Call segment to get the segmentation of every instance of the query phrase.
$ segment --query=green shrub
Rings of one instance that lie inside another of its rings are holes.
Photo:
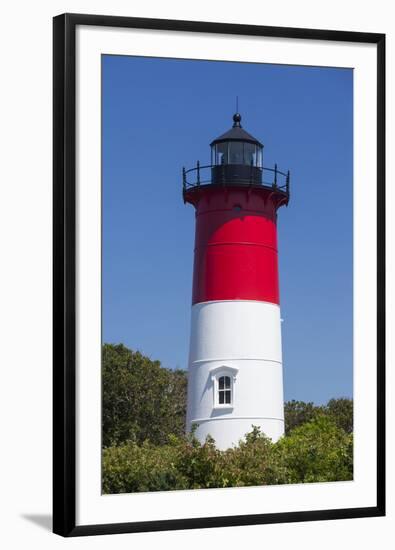
[[[224,452],[224,455],[227,468],[227,477],[229,480],[228,486],[256,486],[260,485],[271,484],[273,480],[273,445],[270,439],[263,434],[258,427],[254,426],[252,431],[245,436],[244,440],[240,441],[238,446],[231,448]]]
[[[188,481],[178,469],[178,455],[179,449],[175,446],[154,446],[147,442],[140,446],[134,443],[129,443],[121,446],[104,449],[102,462],[103,466],[102,487],[103,493],[110,494],[185,489],[189,487]]]
[[[300,401],[292,400],[284,403],[285,432],[287,435],[295,428],[307,422],[309,422],[319,413],[323,412],[323,407],[314,405],[315,404],[311,402],[306,402]]]
[[[255,426],[236,447],[220,452],[210,436],[203,445],[192,434],[184,436],[185,424],[187,376],[185,371],[165,369],[160,363],[120,345],[104,344],[103,349],[102,374],[103,400],[103,435],[102,480],[104,493],[122,493],[207,488],[238,487],[276,484],[347,480],[353,477],[353,403],[350,398],[331,399],[327,404],[319,406],[301,401],[285,402],[285,436],[274,444]]]
[[[183,435],[185,430],[187,376],[185,371],[165,369],[161,365],[159,361],[153,361],[138,352],[134,352],[122,345],[105,344],[102,349],[102,402],[103,410],[102,419],[103,447],[119,445],[130,441],[140,444],[147,440],[158,445],[165,444],[169,434]]]
[[[327,415],[323,414],[318,416],[313,420],[294,429],[289,435],[282,438],[275,444],[273,449],[275,468],[275,482],[279,484],[291,483],[322,482],[345,480],[351,480],[353,476],[353,440],[352,435],[347,433],[336,425]]]
[[[103,450],[103,493],[121,493],[189,489],[235,487],[295,483],[335,481],[352,479],[352,452],[353,448],[352,435],[347,434],[326,415],[321,415],[293,430],[291,434],[282,438],[275,445],[255,427],[238,445],[225,451],[218,450],[213,439],[209,437],[203,445],[192,435],[185,437],[169,436],[167,444],[158,446],[145,441],[142,445],[131,442],[118,447],[111,447]]]
[[[353,432],[353,400],[348,398],[330,399],[326,405],[316,405],[311,402],[296,401],[296,400],[289,401],[284,404],[285,432],[288,435],[294,428],[311,421],[318,415],[327,415],[336,425],[347,433]]]
[[[335,422],[338,427],[343,429],[347,433],[353,433],[353,400],[348,398],[338,398],[329,400],[325,408],[326,412],[331,419]]]

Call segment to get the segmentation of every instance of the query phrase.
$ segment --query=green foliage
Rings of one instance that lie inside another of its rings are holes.
[[[239,487],[278,484],[351,480],[353,475],[353,401],[345,398],[331,399],[326,405],[318,406],[300,401],[285,402],[285,436],[274,444],[255,425],[238,445],[225,451],[218,450],[213,439],[208,437],[202,445],[192,433],[185,436],[186,395],[187,379],[185,371],[164,369],[160,363],[120,345],[104,344],[103,349],[102,374],[103,400],[103,492],[108,494],[205,488]]]
[[[353,399],[343,398],[338,399],[331,399],[326,405],[318,406],[311,402],[295,401],[296,400],[289,401],[284,404],[285,425],[285,432],[288,436],[292,430],[297,427],[309,422],[318,415],[327,415],[336,425],[347,433],[352,433],[353,429]]]
[[[353,476],[353,437],[340,428],[325,414],[317,415],[313,420],[296,428],[287,436],[280,439],[274,446],[274,450],[276,469],[275,475],[277,484],[291,483],[318,482],[345,480],[351,480]]]
[[[275,483],[275,477],[274,473],[275,469],[273,450],[274,446],[269,438],[264,435],[257,426],[252,426],[252,431],[247,434],[244,439],[240,441],[238,446],[227,450],[223,453],[227,471],[227,476],[231,482],[226,486],[255,486]]]
[[[345,432],[349,434],[353,432],[353,400],[346,398],[330,399],[326,406],[326,411],[329,417],[335,422],[338,427],[342,428]]]
[[[117,447],[110,447],[103,450],[103,465],[102,488],[103,492],[108,494],[171,490],[188,489],[188,481],[178,468],[180,448],[176,445],[155,446],[147,442],[140,446],[133,442]]]
[[[102,367],[103,443],[104,447],[119,445],[129,441],[140,444],[147,440],[154,444],[160,445],[166,443],[169,434],[181,435],[185,432],[186,392],[187,379],[185,371],[162,368],[159,361],[153,361],[138,352],[133,352],[121,344],[117,345],[105,344],[102,351]]]
[[[307,402],[293,400],[285,403],[284,406],[285,432],[288,435],[294,428],[312,420],[317,413],[317,412],[321,412],[321,407],[318,407],[311,402],[305,403]]]
[[[146,442],[140,446],[135,443],[129,443],[122,446],[103,449],[103,493],[121,493],[186,489],[234,487],[310,482],[347,480],[352,479],[352,435],[347,434],[339,428],[324,414],[299,427],[294,429],[291,435],[281,438],[275,445],[255,427],[238,445],[225,451],[218,450],[213,439],[208,437],[204,444],[200,444],[193,435],[181,437],[172,436],[166,445],[156,446]]]

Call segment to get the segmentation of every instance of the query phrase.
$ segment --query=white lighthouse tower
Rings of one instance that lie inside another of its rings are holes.
[[[219,449],[226,449],[236,444],[256,425],[275,442],[284,432],[282,354],[278,275],[277,238],[277,209],[289,202],[289,175],[263,166],[263,145],[241,127],[241,117],[238,113],[233,116],[233,127],[211,143],[211,164],[183,171],[183,199],[196,208],[196,219],[192,311],[188,383],[187,430],[196,425],[196,437],[203,443],[209,433],[215,440]]]

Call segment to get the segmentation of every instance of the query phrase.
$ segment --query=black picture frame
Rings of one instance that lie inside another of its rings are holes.
[[[63,536],[74,536],[199,528],[353,518],[385,515],[385,38],[384,34],[202,22],[77,14],[64,14],[53,18],[53,404],[53,532]],[[86,25],[243,35],[377,44],[377,52],[377,281],[377,455],[377,506],[364,508],[330,509],[315,511],[245,515],[89,525],[76,525],[76,286],[76,94],[76,25]]]

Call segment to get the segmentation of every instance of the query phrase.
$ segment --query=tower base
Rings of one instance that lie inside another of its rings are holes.
[[[196,425],[195,436],[203,443],[208,435],[213,437],[219,449],[225,449],[236,445],[256,426],[274,442],[284,434],[283,390],[281,344],[281,332],[280,309],[277,304],[266,302],[243,300],[226,300],[197,303],[192,308],[192,314],[188,390],[187,431]]]
[[[196,422],[197,426],[195,436],[203,444],[209,434],[215,441],[216,447],[221,450],[225,450],[233,446],[237,446],[240,441],[244,439],[246,434],[252,431],[253,427],[257,427],[268,437],[274,442],[284,435],[284,421],[279,419],[259,418],[245,418],[230,417],[226,418],[211,419],[204,421]]]

